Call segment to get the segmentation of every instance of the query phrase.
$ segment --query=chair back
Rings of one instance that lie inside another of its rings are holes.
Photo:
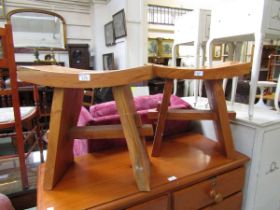
[[[20,107],[19,101],[18,86],[16,72],[16,66],[15,62],[13,42],[11,25],[7,24],[6,23],[5,28],[0,28],[1,49],[0,60],[0,77],[1,87],[0,91],[1,99],[1,107],[8,106],[12,106],[13,108],[15,119],[18,122],[20,122],[20,111],[19,107]],[[9,78],[10,84],[9,86],[4,82],[8,80]],[[21,125],[17,125],[18,129],[21,129]]]
[[[17,78],[16,67],[14,52],[13,39],[11,25],[6,24],[4,28],[0,28],[0,90],[0,98],[1,96],[0,105],[0,110],[2,110],[0,125],[0,129],[5,129],[0,131],[3,136],[9,127],[15,130],[16,134],[17,149],[19,158],[22,182],[24,188],[28,188],[28,181],[26,168],[25,164],[25,160],[24,141],[22,125],[21,121],[20,104],[19,99]],[[12,111],[13,109],[14,117],[13,119],[8,119],[4,116],[7,112],[7,110]],[[3,109],[1,108],[11,106],[12,110],[8,109]],[[9,81],[10,85],[6,85],[8,84],[4,81]]]

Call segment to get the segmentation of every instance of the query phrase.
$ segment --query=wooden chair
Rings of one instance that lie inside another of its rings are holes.
[[[0,67],[0,96],[1,100],[0,117],[0,138],[9,137],[16,137],[17,156],[19,157],[19,161],[22,184],[24,188],[28,188],[29,184],[28,183],[27,171],[25,161],[28,156],[38,143],[41,155],[41,160],[43,163],[43,155],[41,137],[41,133],[39,123],[39,108],[37,87],[33,85],[29,84],[29,86],[34,87],[34,99],[35,105],[27,107],[20,107],[19,91],[14,54],[13,42],[11,25],[7,24],[6,23],[5,28],[0,28],[1,46]],[[25,153],[24,145],[30,138],[35,136],[35,141],[33,142],[26,154]],[[8,156],[1,156],[1,158],[6,158],[14,156],[10,155]],[[22,85],[26,85],[26,83],[21,83]]]
[[[18,72],[19,78],[24,81],[42,85],[54,87],[54,93],[51,114],[50,128],[47,160],[45,165],[44,180],[43,184],[45,190],[51,190],[62,177],[66,171],[74,163],[73,148],[73,139],[77,138],[84,139],[112,139],[125,137],[127,144],[135,179],[139,190],[144,191],[150,191],[149,177],[150,175],[150,163],[143,140],[144,136],[153,135],[152,125],[142,125],[141,121],[136,112],[129,84],[137,83],[157,77],[166,78],[168,84],[164,95],[163,104],[168,104],[173,79],[206,79],[207,93],[211,110],[209,111],[187,111],[179,110],[179,113],[168,111],[164,105],[160,110],[158,126],[165,127],[161,124],[161,118],[164,124],[165,119],[201,119],[214,120],[216,123],[216,131],[218,135],[218,142],[221,151],[228,159],[234,159],[235,155],[223,91],[221,84],[221,79],[239,75],[246,74],[250,69],[250,64],[233,64],[216,68],[206,69],[184,69],[161,66],[149,65],[116,71],[92,72],[76,69],[57,66],[39,66],[21,67]],[[102,87],[112,87],[114,96],[121,121],[121,126],[117,125],[76,127],[77,121],[81,108],[84,88],[99,88]],[[161,137],[154,144],[156,150],[160,149]],[[161,129],[157,129],[156,133],[161,134]]]

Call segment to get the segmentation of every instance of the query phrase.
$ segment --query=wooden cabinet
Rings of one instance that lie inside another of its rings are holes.
[[[233,194],[241,191],[243,187],[244,181],[244,168],[240,168],[233,171],[220,175],[211,178],[198,184],[191,186],[191,187],[180,190],[173,193],[173,209],[179,210],[194,209],[200,209],[211,204],[216,203],[222,203],[224,198],[226,198]]]
[[[89,54],[89,45],[87,44],[68,44],[67,47],[68,47],[69,55],[69,66],[73,68],[84,69],[88,70],[90,69]]]
[[[235,210],[241,209],[242,203],[242,190],[244,183],[244,177],[245,169],[242,167],[226,173],[216,176],[210,178],[197,184],[178,190],[172,191],[167,195],[162,196],[128,208],[127,210],[171,210],[187,210],[191,209],[224,210],[224,209]]]
[[[121,149],[83,156],[76,158],[75,164],[69,169],[64,177],[55,187],[52,191],[47,190],[43,190],[44,169],[44,165],[40,166],[38,175],[37,206],[38,209],[46,209],[50,207],[61,210],[66,209],[92,209],[97,210],[101,209],[112,210],[122,209],[135,210],[164,210],[197,209],[211,209],[220,210],[224,209],[237,210],[241,209],[242,193],[241,193],[244,183],[245,172],[244,165],[248,158],[238,152],[233,160],[225,158],[218,150],[214,141],[210,140],[199,134],[192,133],[180,136],[172,137],[162,143],[161,157],[151,157],[151,191],[147,192],[141,192],[138,190],[131,171],[131,166],[126,149]],[[148,153],[151,154],[151,145],[148,143]]]
[[[202,209],[203,210],[232,210],[241,209],[242,203],[242,193],[240,192],[238,193],[233,195],[226,199],[222,202],[218,204],[215,204]]]
[[[279,156],[280,146],[279,136],[280,134],[280,118],[275,111],[257,109],[255,120],[251,121],[240,118],[232,122],[233,136],[234,137],[237,150],[247,155],[251,158],[251,161],[247,168],[247,175],[246,179],[248,180],[247,186],[244,191],[244,209],[249,210],[261,210],[265,209],[274,210],[279,210],[280,206],[280,201],[279,197],[280,193],[280,154]],[[261,114],[263,118],[260,118]]]
[[[266,209],[273,210],[280,210],[280,204],[280,143],[279,139],[280,133],[280,116],[276,111],[255,107],[256,111],[253,120],[249,120],[247,114],[248,105],[245,104],[235,103],[233,107],[228,104],[228,110],[232,110],[236,111],[236,119],[231,122],[231,128],[236,150],[248,156],[251,160],[246,167],[246,184],[242,194],[244,195],[243,202],[243,210],[262,210]],[[208,121],[200,121],[198,126],[206,137],[215,139],[216,137],[213,131],[213,125]],[[205,108],[205,104],[207,103],[207,99],[201,98],[197,108]],[[193,104],[194,98],[188,96],[185,100],[191,104]]]

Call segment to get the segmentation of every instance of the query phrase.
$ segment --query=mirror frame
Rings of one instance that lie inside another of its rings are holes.
[[[57,13],[46,10],[41,9],[29,8],[25,8],[23,9],[19,9],[11,10],[11,11],[7,13],[6,17],[8,25],[9,24],[11,24],[11,19],[12,15],[19,13],[28,12],[41,13],[50,15],[58,17],[62,22],[63,26],[63,32],[64,46],[64,50],[66,50],[67,46],[66,29],[66,23],[64,19],[61,15],[57,14]],[[61,48],[56,48],[40,47],[39,50],[41,49],[46,50],[50,49],[57,50],[61,50]],[[25,48],[29,48],[31,47],[27,47]],[[21,48],[23,47],[18,47]],[[15,48],[17,48],[16,46]]]

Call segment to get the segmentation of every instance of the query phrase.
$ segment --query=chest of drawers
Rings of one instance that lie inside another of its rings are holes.
[[[133,179],[127,152],[126,150],[114,151],[109,151],[102,153],[92,154],[78,158],[73,167],[71,167],[63,178],[52,191],[43,190],[42,186],[43,178],[40,174],[44,172],[44,165],[40,166],[38,185],[38,209],[46,209],[52,207],[55,209],[114,209],[143,210],[154,209],[152,210],[211,209],[224,209],[225,206],[231,210],[241,209],[242,197],[242,190],[244,183],[245,171],[243,166],[248,159],[243,155],[236,153],[236,159],[232,160],[225,158],[217,149],[217,144],[199,134],[188,134],[181,136],[173,137],[164,142],[160,157],[151,157],[152,170],[151,179],[151,191],[147,192],[139,192]]]

